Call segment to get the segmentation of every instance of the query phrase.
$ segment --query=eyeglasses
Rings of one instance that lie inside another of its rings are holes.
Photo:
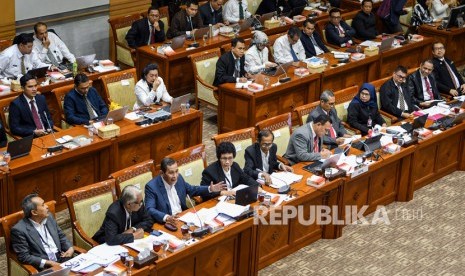
[[[272,146],[274,144],[272,143],[261,143],[260,146],[263,147],[268,148]]]
[[[406,79],[406,75],[402,75],[396,74],[396,76],[400,79]]]
[[[227,161],[231,161],[235,158],[233,157],[221,157],[220,160],[225,162]]]
[[[142,206],[144,202],[142,199],[140,202],[133,202],[130,204],[139,205],[137,206]]]
[[[361,91],[360,96],[370,96],[370,94],[368,93],[362,92]]]

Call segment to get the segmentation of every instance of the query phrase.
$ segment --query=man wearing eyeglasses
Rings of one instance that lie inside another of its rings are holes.
[[[274,139],[274,133],[268,129],[260,131],[258,135],[258,142],[246,148],[245,153],[245,161],[244,172],[256,180],[258,180],[266,185],[272,184],[272,180],[270,176],[274,171],[282,170],[283,171],[293,172],[292,168],[282,163],[277,160],[277,145],[273,143]]]
[[[356,34],[355,30],[351,27],[341,18],[341,12],[338,8],[334,8],[329,11],[330,19],[329,23],[325,26],[325,34],[327,42],[341,47],[349,47],[354,44],[352,37]]]
[[[125,38],[127,40],[128,46],[132,48],[136,48],[141,46],[153,44],[159,42],[163,42],[165,39],[164,23],[160,19],[160,13],[157,7],[151,6],[148,10],[147,14],[147,18],[143,18],[134,22],[131,27],[128,31]]]
[[[301,32],[299,28],[294,26],[288,30],[287,35],[284,35],[277,38],[273,46],[274,52],[274,58],[276,63],[282,64],[292,62],[298,62],[305,59],[305,50],[300,40]]]
[[[329,116],[331,120],[331,128],[328,133],[325,134],[323,138],[323,144],[330,146],[331,148],[343,144],[345,138],[352,137],[347,132],[337,114],[335,107],[335,98],[334,93],[330,90],[324,90],[320,96],[320,103],[309,115],[306,122],[308,123],[314,120],[319,116],[323,114]]]
[[[433,51],[432,49],[434,67],[433,74],[437,82],[437,86],[440,92],[449,94],[453,96],[463,95],[465,92],[465,83],[462,77],[459,73],[453,61],[452,61],[444,56],[446,51],[444,46],[441,42],[437,42],[433,44]]]
[[[414,105],[413,98],[406,84],[407,70],[404,66],[398,66],[394,71],[391,79],[390,79],[381,86],[380,90],[380,94],[381,110],[393,115],[401,119],[409,118],[413,118]]]
[[[205,186],[209,186],[213,183],[224,182],[227,186],[227,193],[224,195],[235,195],[235,191],[231,190],[240,184],[244,184],[248,186],[259,185],[256,181],[244,172],[234,160],[236,156],[236,147],[230,142],[221,142],[216,149],[216,154],[218,161],[211,163],[202,173],[201,185]],[[211,198],[213,196],[202,197],[205,199]],[[215,193],[211,194],[216,197],[219,193]],[[241,154],[243,149],[238,148]]]
[[[112,203],[109,207],[106,213],[105,218],[100,229],[95,234],[92,238],[100,244],[105,243],[109,245],[119,245],[133,242],[137,239],[142,239],[144,236],[144,232],[150,232],[153,224],[153,221],[145,209],[141,190],[137,187],[133,185],[128,185],[123,190],[120,199]]]
[[[177,219],[177,214],[188,208],[186,202],[186,196],[207,196],[211,193],[215,193],[226,194],[226,184],[221,181],[213,185],[213,181],[209,186],[193,186],[186,182],[179,172],[177,163],[174,159],[165,157],[161,162],[161,170],[160,175],[148,182],[145,188],[146,210],[156,222],[163,224],[165,222],[175,224]]]
[[[303,24],[302,33],[300,39],[305,51],[306,58],[311,58],[309,57],[317,56],[326,52],[329,52],[329,50],[324,44],[318,32],[315,32],[315,28],[316,22],[311,19],[306,19]]]

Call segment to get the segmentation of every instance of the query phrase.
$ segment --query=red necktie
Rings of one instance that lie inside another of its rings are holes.
[[[31,100],[30,102],[32,115],[33,117],[34,122],[36,126],[36,129],[43,129],[43,127],[40,119],[36,108],[34,104],[34,100]]]
[[[155,29],[154,25],[151,25],[151,29],[152,29],[151,33],[150,44],[154,44],[155,42]]]
[[[428,78],[425,76],[424,78],[426,86],[427,92],[429,94],[430,98],[430,100],[434,100],[434,97],[432,93],[430,84]]]
[[[330,137],[332,138],[336,138],[336,133],[333,127],[331,125],[330,132]]]
[[[319,152],[319,143],[318,143],[319,141],[318,136],[315,136],[314,141],[314,152],[317,153]]]

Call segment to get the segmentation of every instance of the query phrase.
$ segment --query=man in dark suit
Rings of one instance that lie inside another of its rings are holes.
[[[331,120],[331,128],[329,132],[324,135],[323,140],[323,144],[328,145],[332,148],[332,147],[336,147],[344,142],[344,138],[352,137],[347,132],[343,125],[341,120],[338,117],[336,109],[334,108],[335,104],[335,98],[334,93],[330,90],[324,90],[320,96],[320,105],[313,109],[307,118],[306,124],[314,120],[319,116],[323,114],[329,116]]]
[[[293,165],[300,162],[313,161],[317,161],[321,159],[325,159],[330,157],[331,153],[327,148],[323,148],[323,138],[326,132],[329,132],[331,127],[331,120],[328,115],[322,114],[312,121],[296,129],[292,134],[284,157]]]
[[[399,118],[413,118],[414,105],[413,101],[412,96],[409,91],[406,84],[407,70],[404,66],[398,66],[394,71],[391,79],[385,82],[381,87],[379,92],[380,96],[381,110],[382,110]]]
[[[256,180],[259,179],[267,185],[273,184],[270,176],[274,171],[281,170],[290,172],[294,172],[292,168],[278,161],[276,155],[277,149],[277,145],[273,143],[274,137],[273,132],[268,129],[260,131],[258,135],[258,142],[251,145],[245,150],[245,161],[244,172]]]
[[[37,94],[37,81],[34,76],[27,74],[21,77],[20,82],[24,92],[11,102],[9,108],[9,124],[12,134],[23,137],[34,135],[36,137],[42,136],[47,134],[53,126],[53,124],[51,116],[47,106],[45,97],[41,94]]]
[[[69,124],[76,125],[89,124],[90,121],[100,116],[106,115],[109,111],[107,106],[98,93],[95,88],[91,87],[88,77],[84,73],[80,73],[75,76],[74,82],[75,86],[74,89],[68,92],[64,99],[64,111],[66,120]]]
[[[144,236],[144,231],[150,232],[153,225],[153,221],[150,216],[146,211],[143,200],[142,193],[136,186],[128,185],[123,190],[120,199],[112,203],[109,207],[106,213],[105,218],[100,229],[96,232],[92,238],[100,244],[105,243],[109,245],[120,245],[134,242],[135,239],[142,239]]]
[[[316,24],[314,20],[310,19],[306,19],[303,24],[302,34],[300,38],[302,44],[305,50],[306,58],[319,55],[329,51],[327,47],[324,44],[321,38],[317,32],[315,32],[315,26]]]
[[[437,82],[437,86],[440,92],[449,94],[455,96],[465,94],[465,83],[462,77],[459,73],[453,61],[445,58],[445,49],[444,45],[440,42],[433,43],[433,61],[434,67],[433,74]]]
[[[225,83],[247,82],[248,73],[246,72],[244,67],[245,65],[245,41],[241,38],[234,38],[231,42],[232,47],[231,51],[224,54],[218,59],[216,66],[215,76],[213,84],[215,86]]]
[[[128,31],[125,37],[127,41],[129,47],[134,48],[141,47],[139,46],[149,45],[157,42],[161,42],[165,40],[164,23],[160,19],[160,13],[158,8],[151,6],[148,10],[147,18],[143,18],[134,22],[131,27]]]
[[[427,108],[431,106],[433,100],[440,100],[441,97],[437,88],[435,79],[431,73],[434,67],[432,60],[424,60],[421,64],[419,69],[415,72],[408,76],[407,85],[409,92],[413,97],[414,104],[422,108]]]
[[[330,20],[325,28],[326,32],[325,33],[327,42],[336,45],[340,47],[348,47],[354,44],[352,38],[355,34],[355,30],[351,27],[343,20],[342,21],[341,12],[338,8],[332,8],[329,13],[330,15]]]
[[[213,183],[217,183],[224,182],[227,186],[227,191],[221,192],[226,195],[234,195],[236,191],[230,191],[240,184],[244,184],[250,186],[259,184],[256,181],[244,172],[234,160],[236,153],[235,146],[230,142],[221,142],[216,149],[216,154],[218,161],[211,164],[202,172],[201,186],[209,186]],[[219,195],[219,193],[211,193],[215,196]],[[206,199],[211,198],[211,195],[203,198]]]
[[[199,12],[204,26],[208,26],[210,24],[214,26],[219,27],[224,25],[222,13],[223,0],[210,0],[199,8]]]
[[[18,259],[21,263],[31,265],[40,270],[47,267],[56,266],[72,257],[74,250],[72,245],[66,237],[66,236],[57,224],[54,218],[49,214],[49,210],[43,199],[36,194],[30,194],[25,197],[22,202],[22,207],[24,214],[24,218],[17,223],[11,230],[11,244],[13,251],[17,254]]]
[[[258,7],[255,14],[262,15],[267,13],[276,12],[277,15],[287,12],[291,10],[291,8],[288,3],[288,0],[263,0]]]
[[[376,17],[372,12],[373,4],[372,0],[362,0],[362,8],[352,20],[352,27],[356,32],[355,37],[362,40],[368,40],[377,38],[381,38],[376,28]]]
[[[199,8],[197,0],[188,0],[186,3],[186,8],[181,10],[175,14],[171,22],[171,24],[167,34],[167,38],[173,38],[182,35],[186,35],[188,36],[192,35],[192,32],[200,28],[204,27],[202,19],[198,11]]]
[[[177,214],[188,208],[186,204],[186,195],[192,196],[207,196],[212,192],[222,192],[222,190],[226,190],[226,185],[222,182],[215,184],[212,183],[208,186],[193,186],[184,181],[183,177],[179,175],[178,166],[175,160],[170,158],[164,158],[161,162],[161,171],[160,175],[150,181],[145,187],[145,206],[149,215],[157,222],[162,224],[166,222],[175,223]]]

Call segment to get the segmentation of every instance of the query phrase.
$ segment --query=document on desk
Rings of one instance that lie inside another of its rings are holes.
[[[243,206],[226,202],[220,202],[222,201],[218,202],[216,206],[216,210],[218,213],[226,215],[232,218],[238,217],[240,215],[245,211],[249,209],[250,207],[249,205]]]
[[[128,252],[127,249],[119,245],[115,246],[110,246],[105,243],[92,248],[87,253],[81,254],[64,263],[61,264],[62,267],[67,267],[67,265],[73,264],[72,271],[76,272],[85,273],[93,271],[103,266],[107,266],[119,260],[120,259],[119,254],[124,252]]]
[[[372,46],[376,46],[377,47],[381,45],[381,42],[377,42],[369,40],[366,40],[359,44],[361,46],[368,47]]]
[[[153,241],[159,240],[158,241],[166,240],[170,240],[177,239],[176,237],[168,233],[158,230],[163,234],[157,237],[152,235],[149,235],[141,239],[134,240],[134,242],[125,244],[125,246],[127,246],[139,252],[146,248],[150,250],[152,250],[153,246]]]
[[[216,208],[203,208],[198,211],[197,212],[197,216],[194,211],[188,212],[183,215],[178,219],[188,224],[192,223],[193,224],[197,227],[201,227],[199,219],[204,223],[206,223],[212,221],[218,214]]]
[[[291,172],[287,172],[283,171],[281,172],[274,172],[270,175],[272,182],[271,187],[277,189],[284,186],[290,185],[297,182],[301,181],[303,177],[303,175],[298,175]]]

